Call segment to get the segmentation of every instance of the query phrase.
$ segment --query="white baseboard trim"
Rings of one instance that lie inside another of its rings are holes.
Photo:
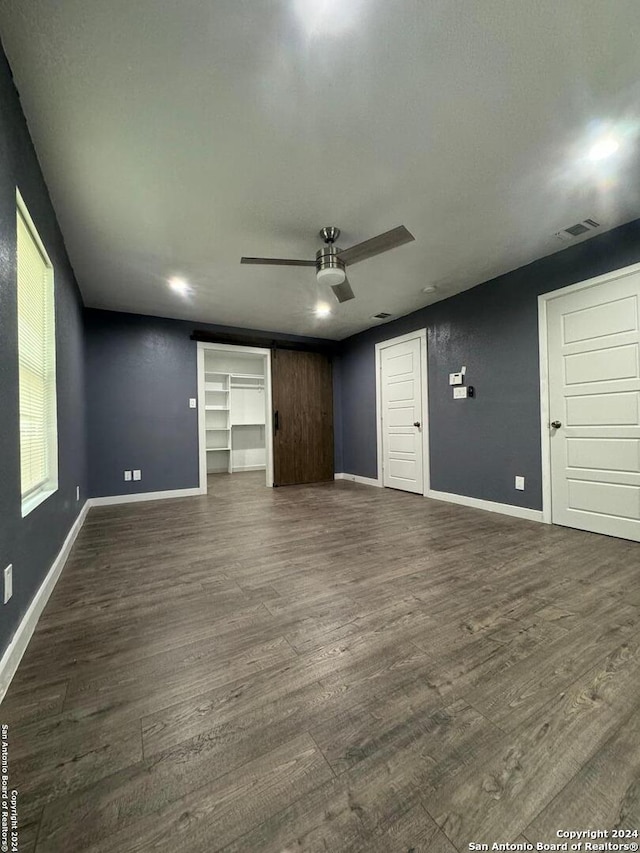
[[[381,482],[377,479],[364,477],[355,474],[340,472],[342,473],[334,473],[334,480],[346,480],[360,484],[378,487],[382,486]]]
[[[23,618],[0,661],[0,703],[3,700],[23,656],[41,615],[61,574],[72,547],[83,525],[92,502],[87,500],[67,535],[59,552],[40,587],[31,602]]]
[[[543,515],[542,511],[535,510],[461,495],[433,490],[429,490],[425,495],[425,497],[483,510],[507,515],[527,520],[541,522],[543,521]]]
[[[266,471],[266,465],[259,465],[237,466],[232,468],[232,473],[238,473],[250,471],[260,471],[258,470]]]
[[[166,499],[197,496],[203,494],[199,486],[194,488],[182,489],[142,493],[107,496],[103,497],[91,498],[89,502],[91,507],[97,507],[138,502],[153,501],[162,499]]]

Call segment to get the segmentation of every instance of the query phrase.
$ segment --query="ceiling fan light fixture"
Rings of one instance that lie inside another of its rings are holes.
[[[317,279],[318,283],[328,285],[329,287],[339,285],[344,282],[346,277],[345,270],[337,266],[328,266],[317,270]]]

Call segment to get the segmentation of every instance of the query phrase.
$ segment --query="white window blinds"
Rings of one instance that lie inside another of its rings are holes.
[[[17,294],[18,318],[19,386],[20,446],[22,509],[23,516],[57,488],[57,446],[53,278],[52,269],[26,210],[19,199],[17,218]]]

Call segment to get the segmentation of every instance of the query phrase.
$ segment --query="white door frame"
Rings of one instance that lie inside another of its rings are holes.
[[[273,450],[272,405],[271,357],[271,350],[267,348],[260,348],[227,344],[221,344],[197,341],[198,432],[199,460],[199,485],[200,493],[207,494],[206,431],[205,429],[206,417],[204,405],[205,398],[204,355],[206,350],[212,350],[232,353],[246,353],[265,357],[265,436],[266,458],[266,486],[273,487]]]
[[[420,339],[422,356],[421,373],[422,423],[423,478],[422,493],[426,497],[430,490],[429,441],[428,377],[428,361],[426,328],[380,342],[375,345],[376,401],[377,474],[377,485],[383,487],[383,451],[381,374],[382,350],[390,346],[416,339]]]
[[[543,499],[542,514],[543,522],[551,524],[552,518],[551,448],[549,426],[550,421],[548,348],[547,307],[551,301],[571,293],[597,286],[640,272],[640,264],[635,264],[538,296],[539,357],[540,375],[541,450],[542,460],[542,495]]]

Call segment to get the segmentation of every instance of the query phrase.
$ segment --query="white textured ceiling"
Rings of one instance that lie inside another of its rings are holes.
[[[339,339],[374,324],[370,315],[383,310],[398,316],[564,247],[553,233],[590,216],[602,223],[601,231],[640,216],[640,174],[637,152],[640,111],[640,3],[636,0],[134,0],[1,0],[0,31],[85,302],[92,306]],[[348,274],[357,299],[339,306],[316,285],[313,269],[240,266],[241,254],[314,258],[320,227],[336,224],[344,247],[404,223],[417,241],[352,267]],[[584,157],[594,139],[610,128],[621,138],[620,152],[608,161],[593,164]],[[185,300],[165,286],[168,277],[177,273],[190,280],[194,292]],[[321,321],[312,312],[318,296],[333,304],[332,316]],[[436,295],[424,295],[423,286],[438,284]]]

